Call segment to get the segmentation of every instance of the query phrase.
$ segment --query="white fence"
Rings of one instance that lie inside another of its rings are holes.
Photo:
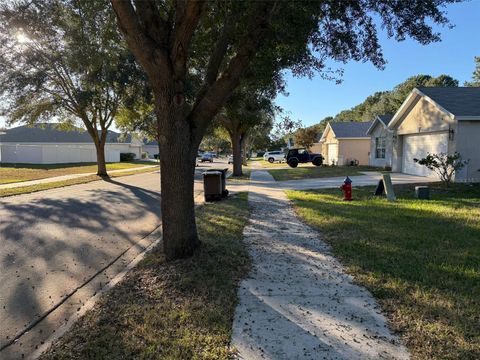
[[[96,152],[94,144],[79,145],[73,144],[60,144],[56,145],[48,144],[8,144],[4,143],[0,145],[0,161],[3,163],[20,163],[43,164],[66,163],[91,162],[96,162]],[[120,162],[120,152],[137,152],[130,148],[129,144],[107,144],[105,148],[106,162]]]

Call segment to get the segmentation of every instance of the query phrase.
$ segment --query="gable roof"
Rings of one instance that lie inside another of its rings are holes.
[[[388,124],[391,120],[393,118],[393,114],[389,114],[385,115],[379,115],[375,118],[383,122],[383,124],[387,126]]]
[[[0,135],[0,141],[3,142],[28,143],[94,143],[87,131],[78,128],[69,131],[57,129],[58,124],[49,123],[51,124],[40,124],[32,126],[25,125],[9,129],[6,130],[4,135]],[[129,135],[122,138],[119,133],[108,130],[106,143],[131,143],[131,136]]]
[[[418,91],[428,97],[443,108],[452,114],[457,117],[480,117],[480,87],[419,87]]]
[[[460,120],[480,120],[480,87],[420,87],[413,90],[402,104],[389,123],[389,127],[392,128],[402,119],[405,114],[409,112],[422,97],[431,103],[447,115],[453,119]]]
[[[367,135],[367,131],[372,124],[372,121],[366,122],[356,122],[353,121],[349,122],[333,122],[329,123],[329,124],[337,139],[340,138],[365,138],[370,137]]]
[[[373,121],[372,120],[371,125],[366,132],[367,135],[370,135],[373,130],[378,123],[380,123],[386,128],[393,117],[393,115],[389,115],[391,114],[387,115],[377,115]]]
[[[144,141],[144,145],[151,146],[155,145],[158,146],[158,141],[154,140],[149,140],[146,138],[144,138],[143,143]]]

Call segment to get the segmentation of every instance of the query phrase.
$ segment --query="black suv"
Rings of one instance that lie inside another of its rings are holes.
[[[289,150],[286,156],[286,160],[289,166],[293,168],[297,167],[299,163],[305,163],[312,162],[313,165],[318,166],[322,165],[323,159],[322,154],[310,153],[304,148],[298,148],[296,149],[289,149]]]

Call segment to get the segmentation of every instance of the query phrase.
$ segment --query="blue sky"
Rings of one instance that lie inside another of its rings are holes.
[[[301,119],[304,125],[316,124],[326,116],[333,116],[342,110],[350,108],[360,103],[368,96],[377,91],[389,90],[409,77],[418,74],[428,74],[434,76],[445,74],[449,75],[459,80],[461,85],[467,80],[471,80],[474,67],[474,56],[480,56],[480,40],[479,36],[480,14],[480,0],[474,0],[464,3],[452,4],[447,7],[448,17],[455,27],[451,29],[445,27],[436,29],[442,33],[442,41],[424,46],[410,39],[400,42],[379,35],[385,58],[388,62],[384,70],[379,70],[369,63],[363,63],[351,62],[344,65],[340,63],[335,65],[344,69],[343,81],[339,86],[331,81],[324,80],[319,77],[312,79],[298,79],[287,75],[289,97],[279,95],[276,102],[287,111],[291,112],[293,119]]]
[[[287,76],[289,97],[285,97],[281,95],[276,100],[278,104],[291,114],[294,119],[301,119],[304,125],[311,125],[317,123],[326,116],[333,116],[342,110],[350,108],[361,102],[368,96],[377,91],[389,90],[409,77],[421,73],[436,76],[443,74],[448,74],[459,80],[461,84],[471,79],[474,68],[474,56],[480,56],[479,26],[480,22],[480,0],[470,1],[447,6],[448,17],[455,26],[453,29],[445,28],[436,29],[442,33],[442,41],[424,46],[409,39],[403,42],[397,42],[381,34],[380,38],[385,58],[388,62],[384,70],[379,70],[369,63],[362,63],[352,62],[345,64],[331,64],[344,69],[343,82],[339,85],[331,81],[324,80],[317,76],[311,80],[306,78],[299,79]],[[4,126],[4,122],[0,117],[0,127]]]

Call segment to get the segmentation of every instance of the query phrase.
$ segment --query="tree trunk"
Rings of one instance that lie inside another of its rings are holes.
[[[163,236],[163,247],[167,260],[190,257],[200,245],[200,241],[198,237],[195,217],[194,190],[195,158],[199,148],[189,122],[182,112],[175,109],[157,110],[157,116],[159,123],[160,134],[159,138],[160,150],[161,192],[161,201]]]
[[[233,176],[242,176],[243,174],[242,168],[241,139],[241,135],[238,131],[234,131],[231,135],[232,146],[233,150]]]
[[[245,166],[249,165],[248,164],[247,160],[251,157],[250,156],[248,152],[248,148],[247,143],[248,143],[247,138],[247,134],[244,134],[241,139],[241,147],[243,155],[242,160],[242,164]]]
[[[99,140],[100,141],[95,141],[96,152],[97,162],[97,175],[103,177],[108,177],[106,166],[105,155],[105,141]]]

